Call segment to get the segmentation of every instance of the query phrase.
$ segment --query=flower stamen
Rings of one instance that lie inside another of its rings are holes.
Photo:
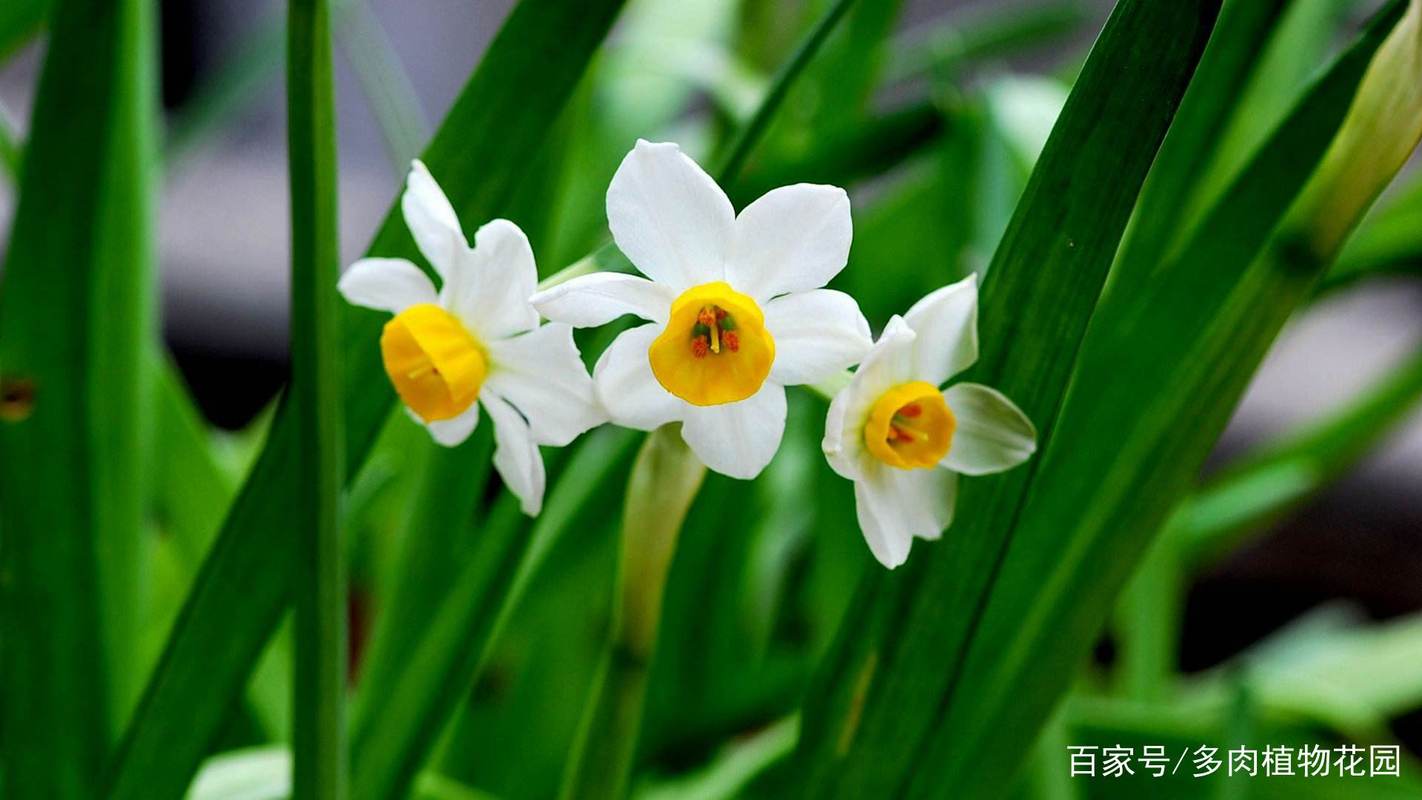
[[[774,340],[765,328],[763,314],[752,298],[736,291],[722,281],[688,289],[674,302],[666,329],[652,344],[649,353],[653,374],[668,392],[695,405],[714,405],[746,399],[758,391],[768,375],[774,356]]]
[[[895,387],[884,393],[872,407],[863,433],[867,450],[882,462],[897,468],[908,469],[933,467],[948,453],[957,422],[936,386],[923,382],[910,382]]]

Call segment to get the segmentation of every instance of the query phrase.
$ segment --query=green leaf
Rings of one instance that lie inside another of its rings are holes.
[[[369,106],[377,120],[390,161],[397,173],[403,173],[429,138],[429,123],[421,106],[414,86],[404,70],[391,42],[366,0],[337,0],[339,20],[337,32],[342,52],[358,78]]]
[[[1350,3],[1336,0],[1291,0],[1277,27],[1267,36],[1256,40],[1253,49],[1258,50],[1259,67],[1240,88],[1241,100],[1231,118],[1217,130],[1217,155],[1213,160],[1195,165],[1203,173],[1191,198],[1187,219],[1193,224],[1217,200],[1220,193],[1229,187],[1256,151],[1291,110],[1335,47],[1341,33],[1343,20],[1350,10]]]
[[[917,755],[940,768],[915,776],[911,797],[931,791],[931,782],[947,782],[968,797],[992,796],[991,780],[1012,771],[1088,650],[1115,596],[1173,502],[1187,489],[1272,340],[1341,245],[1342,238],[1403,162],[1422,130],[1422,101],[1401,74],[1412,74],[1418,55],[1419,3],[1399,26],[1402,3],[1393,3],[1314,86],[1260,150],[1178,254],[1166,262],[1122,263],[1093,314],[1063,406],[1032,477],[1031,490],[1008,531],[1005,553],[981,606],[960,673],[942,709],[939,726]],[[1319,164],[1313,174],[1298,167]]]
[[[1257,42],[1268,38],[1286,5],[1286,0],[1232,0],[1223,6],[1216,28],[1218,34],[1212,37],[1176,117],[1159,150],[1158,165],[1150,173],[1133,217],[1133,226],[1118,259],[1121,263],[1141,263],[1165,258],[1170,247],[1184,237],[1181,223],[1189,199],[1200,180],[1199,165],[1211,163],[1222,142],[1216,134],[1241,103],[1241,94],[1261,55]]]
[[[296,640],[293,706],[293,796],[299,800],[347,797],[345,706],[348,656],[346,582],[340,504],[344,476],[338,335],[340,300],[336,288],[340,270],[336,132],[329,0],[290,0],[288,17],[287,72],[288,143],[292,236],[290,351],[292,375],[286,399],[296,440],[293,479],[299,488],[295,498],[296,562]]]
[[[283,408],[273,423],[264,448],[235,503],[193,589],[127,733],[111,778],[111,798],[171,798],[180,796],[225,719],[231,705],[288,602],[294,574],[297,532],[290,511],[300,501],[286,470],[296,454],[296,429],[289,408]],[[424,156],[464,219],[474,223],[492,217],[508,199],[619,8],[620,0],[575,3],[570,0],[525,0],[512,13]],[[380,363],[377,342],[383,319],[379,313],[349,308],[343,316],[344,388],[348,477],[358,469],[393,405],[393,395]],[[369,248],[372,255],[416,258],[416,251],[396,207]]]
[[[926,72],[953,72],[970,62],[985,61],[1019,53],[1030,48],[1043,46],[1077,33],[1089,17],[1080,0],[1045,0],[1035,3],[997,8],[989,6],[962,19],[955,15],[947,20],[907,34],[895,45],[888,70],[890,79],[897,81],[919,76]]]
[[[353,788],[356,798],[401,797],[473,679],[555,542],[598,506],[592,500],[615,492],[614,468],[623,464],[635,438],[631,432],[607,430],[590,435],[557,475],[545,508],[530,534],[507,496],[461,555],[463,560],[445,592],[444,601],[420,624],[422,636],[407,640],[410,648],[397,668],[363,682],[352,712]]]
[[[728,183],[737,177],[767,127],[780,109],[785,96],[840,20],[854,4],[855,0],[834,0],[833,4],[818,20],[777,72],[755,112],[738,130],[719,159],[716,174],[722,183]]]
[[[0,63],[38,32],[47,18],[50,5],[49,0],[7,0],[4,6],[0,6]]]
[[[1211,30],[1216,2],[1157,3],[1128,0],[1119,5],[1096,44],[1050,138],[989,271],[982,297],[982,353],[974,378],[1004,391],[1022,406],[1046,440],[1077,349],[1137,195]],[[953,660],[969,633],[970,612],[987,585],[1005,527],[1027,486],[1027,468],[998,477],[964,482],[959,500],[959,522],[945,540],[923,548],[899,572],[872,571],[842,623],[840,637],[807,696],[799,761],[807,797],[894,796],[910,774],[937,775],[915,751],[938,721],[938,704],[949,689]]]
[[[156,335],[152,286],[157,102],[152,6],[143,0],[109,3],[70,0],[59,3],[36,101],[26,172],[39,178],[24,183],[11,233],[0,313],[0,525],[3,530],[4,683],[0,719],[5,747],[4,793],[7,797],[84,798],[97,796],[107,747],[138,689],[138,571],[142,555],[147,391],[144,355]]]
[[[793,751],[798,734],[798,719],[791,716],[724,748],[705,766],[691,773],[658,783],[652,783],[632,794],[636,800],[729,800],[745,796],[746,787],[772,766],[787,758]]]
[[[1218,706],[1234,681],[1247,680],[1260,708],[1282,718],[1311,720],[1359,742],[1389,738],[1390,721],[1415,710],[1422,702],[1422,675],[1410,667],[1422,658],[1422,616],[1415,615],[1377,624],[1360,624],[1359,614],[1336,606],[1322,606],[1246,650],[1242,655],[1190,682],[1179,698],[1181,705]]]
[[[157,661],[185,596],[201,566],[203,558],[221,526],[225,512],[236,493],[238,475],[220,462],[213,436],[188,394],[178,370],[167,358],[154,353],[148,368],[156,383],[153,410],[154,450],[152,515],[162,534],[153,557],[160,563],[151,610],[143,631],[143,663],[146,670]],[[283,673],[281,682],[254,680],[247,688],[247,708],[257,729],[274,739],[284,735],[290,707],[290,691],[271,693],[289,684]],[[289,635],[273,640],[272,664],[266,668],[289,668]]]
[[[1415,179],[1412,184],[1365,222],[1345,247],[1333,269],[1329,272],[1320,288],[1321,293],[1348,286],[1367,277],[1382,275],[1422,276],[1422,182]]]
[[[841,133],[828,133],[820,139],[814,149],[802,157],[754,165],[731,189],[733,201],[741,207],[774,188],[797,182],[808,182],[847,186],[859,180],[875,176],[904,161],[940,139],[946,126],[942,112],[925,103],[871,117]]]
[[[1414,353],[1343,408],[1319,422],[1270,444],[1232,464],[1177,506],[1167,527],[1169,535],[1181,537],[1179,544],[1189,558],[1197,560],[1233,550],[1242,537],[1272,521],[1305,498],[1329,485],[1370,451],[1384,435],[1406,419],[1422,399],[1422,352]]]
[[[1261,55],[1256,42],[1267,39],[1281,16],[1285,3],[1236,0],[1225,4],[1213,35],[1149,176],[1133,218],[1133,226],[1118,258],[1120,264],[1141,264],[1162,260],[1185,234],[1182,220],[1200,180],[1199,165],[1211,163],[1222,142],[1216,133],[1232,116]],[[1182,581],[1177,555],[1170,543],[1163,542],[1144,562],[1135,582],[1123,598],[1118,641],[1122,676],[1127,690],[1137,697],[1154,697],[1164,691],[1167,677],[1174,664],[1179,585]]]
[[[235,112],[253,102],[274,81],[281,64],[270,56],[284,46],[285,21],[284,14],[272,13],[258,18],[253,31],[236,47],[236,53],[226,59],[209,78],[198,84],[191,98],[174,112],[169,122],[164,155],[170,168],[180,165],[203,141],[230,121]]]

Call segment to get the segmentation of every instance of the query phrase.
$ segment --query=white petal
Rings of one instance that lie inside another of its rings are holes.
[[[915,335],[900,317],[894,316],[855,372],[847,387],[836,394],[830,406],[822,448],[832,468],[840,475],[851,480],[860,480],[863,462],[874,460],[864,452],[863,430],[873,405],[885,391],[908,380],[912,361],[912,347]]]
[[[764,307],[765,323],[775,342],[775,358],[770,378],[783,385],[809,384],[825,380],[859,362],[871,350],[872,338],[868,324],[854,299],[842,292],[824,289],[789,294],[766,302]]]
[[[975,274],[962,280],[936,290],[915,303],[905,316],[905,321],[917,334],[914,350],[914,371],[916,379],[938,385],[972,365],[978,357],[977,322],[977,279]]]
[[[825,432],[822,442],[822,450],[830,466],[836,473],[849,480],[856,480],[861,476],[860,459],[864,450],[862,436],[863,420],[856,426],[850,424],[850,408],[859,404],[853,383],[835,394],[829,406],[825,424]]]
[[[809,290],[825,286],[846,265],[852,238],[852,225],[849,199],[843,189],[834,186],[798,184],[772,190],[743,209],[735,221],[734,244],[726,269],[728,283],[761,301],[786,292]]]
[[[855,373],[852,385],[857,384],[862,397],[871,405],[884,392],[896,385],[918,379],[913,370],[913,358],[916,335],[901,317],[894,315],[889,321],[879,339],[864,358]]]
[[[756,394],[740,402],[711,406],[687,406],[683,423],[682,436],[695,454],[712,470],[732,478],[749,479],[756,477],[773,458],[783,437],[786,417],[786,398],[783,386],[767,380]]]
[[[529,301],[536,288],[537,276],[533,253],[527,238],[518,226],[508,220],[496,219],[480,227],[476,233],[474,249],[462,251],[441,294],[443,304],[485,342],[510,336],[530,330],[538,324],[538,314]]]
[[[906,561],[913,538],[937,539],[952,520],[956,495],[957,477],[954,473],[940,469],[901,470],[881,464],[875,464],[866,470],[863,478],[855,482],[857,516],[863,533],[874,556],[887,568],[894,568]]]
[[[595,397],[592,380],[583,363],[573,339],[571,326],[561,323],[550,323],[530,332],[511,338],[492,341],[487,344],[492,362],[485,386],[510,402],[527,418],[534,439],[541,445],[565,446],[582,433],[604,421],[605,417]]]
[[[1007,470],[1023,462],[1036,451],[1035,429],[1032,423],[1018,407],[996,390],[979,384],[961,383],[950,387],[942,394],[957,422],[949,452],[940,463],[951,470],[968,475],[981,475]]]
[[[410,416],[428,429],[435,441],[439,444],[446,447],[454,447],[464,442],[476,427],[479,417],[479,403],[473,403],[467,410],[454,418],[426,423],[411,411]]]
[[[479,399],[493,422],[495,440],[494,465],[506,486],[520,500],[521,510],[529,516],[535,516],[540,512],[544,494],[546,477],[541,455],[526,420],[510,405],[495,393],[485,391]]]
[[[356,262],[340,278],[337,289],[349,303],[363,307],[399,313],[409,306],[437,302],[436,291],[429,277],[415,265],[403,259],[379,258],[367,258]]]
[[[570,280],[534,295],[530,300],[539,313],[549,320],[567,323],[576,327],[592,327],[606,324],[626,314],[632,314],[648,320],[665,323],[677,294],[670,288],[638,276],[608,272],[599,272]]]
[[[402,197],[402,211],[408,227],[420,251],[439,274],[446,279],[459,254],[468,247],[457,216],[446,196],[423,163],[415,159],[407,179],[406,189]]]
[[[642,273],[678,292],[695,285],[724,279],[724,265],[730,248],[734,211],[728,198],[712,178],[674,144],[638,141],[633,150],[624,158],[607,191],[607,215],[612,235],[619,248]]]
[[[651,370],[648,352],[653,340],[662,332],[662,326],[654,323],[627,330],[620,334],[604,352],[595,365],[593,376],[597,396],[612,422],[624,427],[642,430],[652,430],[664,424],[682,419],[685,410],[689,405],[667,392],[656,379]]]

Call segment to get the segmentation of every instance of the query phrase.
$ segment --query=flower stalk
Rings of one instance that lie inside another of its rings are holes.
[[[295,457],[300,498],[294,509],[301,518],[299,529],[293,731],[293,797],[300,800],[347,797],[345,696],[347,668],[347,622],[345,570],[339,508],[344,472],[338,300],[335,287],[340,264],[337,207],[336,151],[329,0],[292,0],[289,9],[287,65],[289,164],[292,211],[292,383],[289,397],[300,433]]]
[[[639,451],[630,474],[623,514],[621,552],[610,634],[599,667],[592,697],[583,719],[561,791],[562,798],[617,798],[625,796],[634,764],[649,672],[655,649],[665,584],[681,527],[704,479],[706,468],[683,441],[676,425],[666,425],[650,433]]]

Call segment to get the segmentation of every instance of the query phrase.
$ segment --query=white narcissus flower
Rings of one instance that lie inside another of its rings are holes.
[[[594,366],[597,394],[615,424],[645,430],[680,421],[685,442],[709,468],[734,478],[753,478],[772,460],[783,435],[786,411],[785,386],[820,382],[858,362],[872,343],[868,326],[854,299],[841,292],[821,288],[845,266],[853,233],[848,196],[838,187],[802,184],[774,189],[738,214],[716,182],[674,144],[639,141],[618,168],[607,192],[607,216],[616,245],[647,278],[604,272],[577,278],[536,295],[532,302],[545,317],[581,327],[601,325],[629,312],[651,322],[620,334]]]
[[[494,425],[494,466],[527,515],[536,515],[541,508],[546,478],[538,445],[562,446],[605,419],[596,403],[592,383],[566,324],[539,325],[539,316],[528,300],[536,289],[537,275],[532,249],[524,233],[513,223],[498,218],[477,229],[474,248],[469,247],[454,209],[423,163],[414,161],[402,200],[403,215],[418,247],[443,280],[439,292],[424,272],[405,259],[367,258],[353,264],[340,279],[339,289],[349,303],[396,314],[385,326],[380,343],[385,370],[412,418],[424,425],[439,444],[452,447],[464,441],[477,425],[481,405]]]
[[[847,386],[834,397],[827,418],[823,449],[834,471],[854,482],[858,521],[874,557],[891,569],[906,561],[914,536],[936,540],[952,521],[959,474],[980,475],[1007,470],[1025,461],[1036,449],[1033,423],[1009,400],[992,387],[963,382],[939,391],[943,383],[977,361],[977,288],[975,275],[925,296],[902,317],[894,316]]]

